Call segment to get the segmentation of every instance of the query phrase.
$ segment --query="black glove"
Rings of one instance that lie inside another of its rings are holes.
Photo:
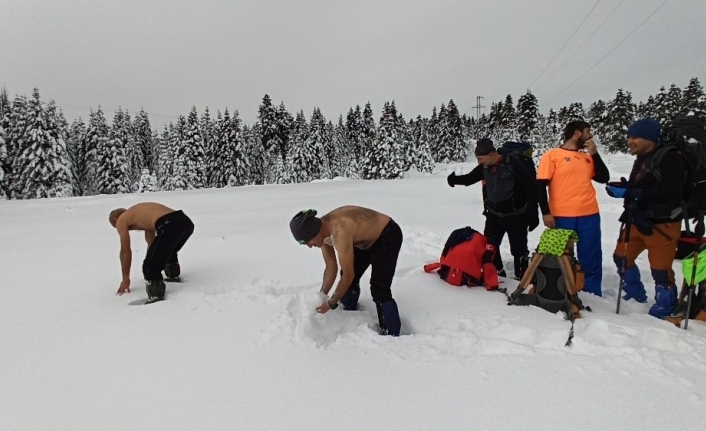
[[[456,183],[456,176],[455,171],[450,174],[449,174],[447,178],[447,182],[449,186],[454,187]]]
[[[528,222],[528,231],[531,232],[536,228],[538,227],[539,223],[539,218],[536,214],[534,217],[530,217],[529,221]]]

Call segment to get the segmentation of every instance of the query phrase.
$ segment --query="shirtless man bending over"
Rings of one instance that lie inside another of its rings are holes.
[[[120,238],[120,259],[123,279],[116,294],[121,295],[130,291],[130,271],[132,259],[132,254],[129,231],[134,230],[144,231],[148,249],[143,264],[143,274],[147,284],[148,303],[164,299],[166,288],[162,275],[162,269],[169,279],[177,279],[180,274],[180,268],[178,260],[178,253],[193,232],[194,226],[191,220],[181,211],[176,211],[161,204],[152,202],[143,202],[135,205],[127,209],[121,208],[111,211],[109,215],[109,223],[116,228]]]
[[[328,300],[315,309],[322,314],[338,307],[340,301],[345,310],[356,310],[360,292],[360,278],[368,267],[372,265],[371,283],[371,295],[376,305],[381,331],[384,335],[400,336],[400,320],[397,305],[391,294],[391,286],[403,237],[400,227],[388,216],[370,209],[356,206],[342,206],[319,218],[316,210],[301,211],[292,218],[290,228],[295,239],[302,245],[321,248],[325,265],[321,292],[328,295],[336,280],[340,261],[341,276],[333,293]]]

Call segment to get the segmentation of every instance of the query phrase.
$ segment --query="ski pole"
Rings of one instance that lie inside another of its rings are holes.
[[[696,275],[701,247],[701,243],[704,233],[704,212],[699,212],[699,216],[694,230],[696,238],[694,255],[693,260],[693,266],[691,276],[687,301],[687,306],[685,320],[684,330],[688,330],[688,325],[690,314],[690,310],[692,299],[696,286]]]
[[[622,235],[624,243],[622,262],[620,272],[620,281],[617,301],[616,310],[616,314],[620,313],[621,300],[625,282],[624,277],[627,270],[627,251],[628,245],[630,238],[631,222],[632,212],[632,206],[628,206],[626,209],[626,221],[623,225]]]

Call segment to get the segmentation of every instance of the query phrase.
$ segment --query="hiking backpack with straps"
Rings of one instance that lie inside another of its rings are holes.
[[[536,169],[532,156],[533,152],[533,148],[531,144],[527,142],[506,141],[497,149],[498,153],[504,157],[509,163],[512,158],[518,158],[529,170],[530,168],[533,173]]]
[[[686,219],[698,217],[700,212],[706,212],[706,117],[690,115],[677,119],[663,129],[654,158],[653,156],[650,170],[657,180],[661,181],[661,173],[659,168],[662,158],[667,151],[676,151],[682,158],[687,167],[687,178],[683,194],[682,210]]]
[[[424,271],[428,273],[437,270],[440,277],[449,284],[456,286],[484,286],[488,290],[494,290],[498,288],[498,280],[497,271],[493,263],[495,248],[492,244],[487,243],[486,237],[468,226],[453,231],[446,242],[439,261],[424,266]]]
[[[573,244],[579,239],[574,231],[565,229],[546,229],[542,234],[537,250],[530,261],[529,265],[516,290],[511,295],[509,305],[533,305],[554,313],[563,311],[568,319],[572,321],[580,316],[580,311],[585,309],[577,293],[584,288],[585,277],[583,271],[573,255]]]

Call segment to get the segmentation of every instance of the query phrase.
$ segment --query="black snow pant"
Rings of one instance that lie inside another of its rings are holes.
[[[488,212],[486,215],[486,221],[484,233],[489,243],[496,247],[496,251],[493,262],[498,272],[503,271],[503,263],[500,255],[499,248],[505,234],[507,233],[510,243],[511,253],[514,258],[515,276],[519,276],[522,271],[522,259],[529,255],[528,244],[528,221],[526,213],[516,215],[501,217],[495,214]]]
[[[348,290],[341,300],[344,309],[353,310],[357,309],[357,304],[360,293],[360,279],[369,266],[373,266],[370,281],[372,299],[377,303],[382,303],[392,300],[391,287],[396,268],[398,257],[403,240],[403,234],[398,224],[391,219],[381,233],[380,237],[369,249],[365,250],[354,248],[354,278]]]
[[[193,232],[194,226],[191,220],[180,210],[165,215],[159,218],[155,224],[156,236],[148,249],[143,265],[143,274],[146,281],[162,281],[162,272],[167,264],[171,264],[178,263],[178,253]]]

